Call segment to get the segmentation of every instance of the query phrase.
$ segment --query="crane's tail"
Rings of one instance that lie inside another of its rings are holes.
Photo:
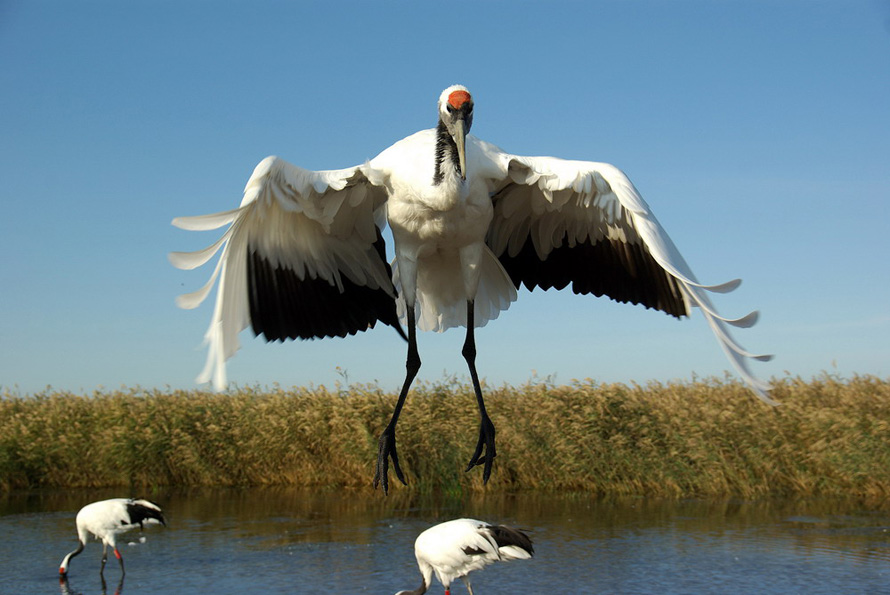
[[[459,260],[455,255],[437,255],[425,257],[423,266],[419,266],[416,293],[417,329],[441,332],[453,327],[467,326],[466,303],[467,297]],[[517,291],[508,274],[491,250],[485,247],[481,264],[480,278],[474,301],[474,326],[478,328],[495,319],[517,299]],[[398,265],[393,262],[393,282],[398,289],[397,312],[402,323],[406,324],[406,304],[401,286]]]

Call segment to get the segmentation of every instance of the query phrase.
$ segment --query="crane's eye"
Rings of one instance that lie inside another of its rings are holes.
[[[450,104],[447,104],[447,109],[448,113],[453,113],[457,110]]]

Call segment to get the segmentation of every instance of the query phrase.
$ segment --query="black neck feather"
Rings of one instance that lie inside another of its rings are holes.
[[[437,134],[435,154],[435,168],[433,181],[433,185],[439,185],[443,180],[448,167],[445,163],[449,162],[454,172],[459,175],[460,167],[459,158],[456,144],[444,123],[440,118],[437,127]]]

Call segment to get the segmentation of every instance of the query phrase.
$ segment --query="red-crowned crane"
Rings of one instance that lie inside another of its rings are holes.
[[[494,319],[516,299],[519,286],[562,289],[571,283],[574,293],[602,296],[659,310],[679,318],[698,306],[734,367],[760,398],[769,403],[768,384],[750,374],[746,359],[768,360],[771,356],[747,353],[730,335],[726,324],[744,328],[756,323],[757,311],[737,319],[720,317],[706,293],[732,291],[741,281],[702,286],[627,176],[611,164],[513,155],[467,133],[473,121],[473,98],[463,85],[445,88],[438,101],[438,127],[409,135],[364,164],[337,170],[307,171],[273,156],[260,161],[247,183],[240,208],[210,215],[175,218],[173,224],[186,230],[207,230],[230,226],[218,241],[202,251],[170,253],[171,263],[184,270],[201,266],[223,249],[210,281],[198,291],[178,297],[181,308],[199,306],[219,279],[216,304],[205,339],[209,346],[207,362],[197,381],[226,387],[225,361],[239,349],[238,334],[249,325],[268,341],[348,335],[371,328],[379,321],[403,334],[399,321],[407,326],[406,376],[390,421],[380,437],[374,485],[387,492],[389,459],[399,480],[406,484],[398,459],[395,429],[408,392],[421,365],[415,329],[441,331],[457,326],[467,327],[462,353],[468,365],[481,419],[478,443],[466,469],[484,464],[483,479],[487,483],[496,453],[494,427],[486,411],[475,365],[475,329]],[[393,269],[386,261],[382,230],[387,222],[392,230],[395,257]]]
[[[534,554],[532,542],[526,533],[510,527],[490,524],[477,520],[464,518],[449,521],[436,525],[422,532],[415,541],[415,554],[422,577],[422,585],[416,589],[399,591],[396,595],[422,595],[430,588],[434,571],[445,590],[445,595],[450,595],[450,584],[454,579],[461,578],[472,595],[473,591],[468,577],[469,573],[483,568],[495,562],[531,558]]]
[[[82,552],[90,534],[103,543],[103,554],[100,570],[100,575],[104,574],[104,569],[107,559],[107,552],[109,545],[120,564],[122,576],[125,572],[123,559],[116,545],[116,536],[137,527],[144,528],[144,524],[159,523],[166,526],[166,521],[160,507],[156,504],[144,499],[115,498],[107,500],[94,502],[83,507],[76,516],[76,524],[78,535],[78,547],[63,558],[59,571],[61,577],[67,576],[69,564],[72,558]]]

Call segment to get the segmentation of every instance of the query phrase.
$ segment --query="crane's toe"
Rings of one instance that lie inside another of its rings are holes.
[[[400,466],[396,447],[395,432],[389,428],[380,435],[376,472],[373,483],[375,490],[381,483],[385,495],[388,493],[389,484],[388,479],[389,460],[391,457],[394,472],[399,480],[405,485],[407,484]]]
[[[496,456],[495,435],[495,429],[493,423],[486,414],[482,419],[480,424],[479,439],[475,450],[465,471],[468,471],[474,467],[479,465],[483,465],[483,483],[487,483],[490,477],[492,468],[493,461]]]

